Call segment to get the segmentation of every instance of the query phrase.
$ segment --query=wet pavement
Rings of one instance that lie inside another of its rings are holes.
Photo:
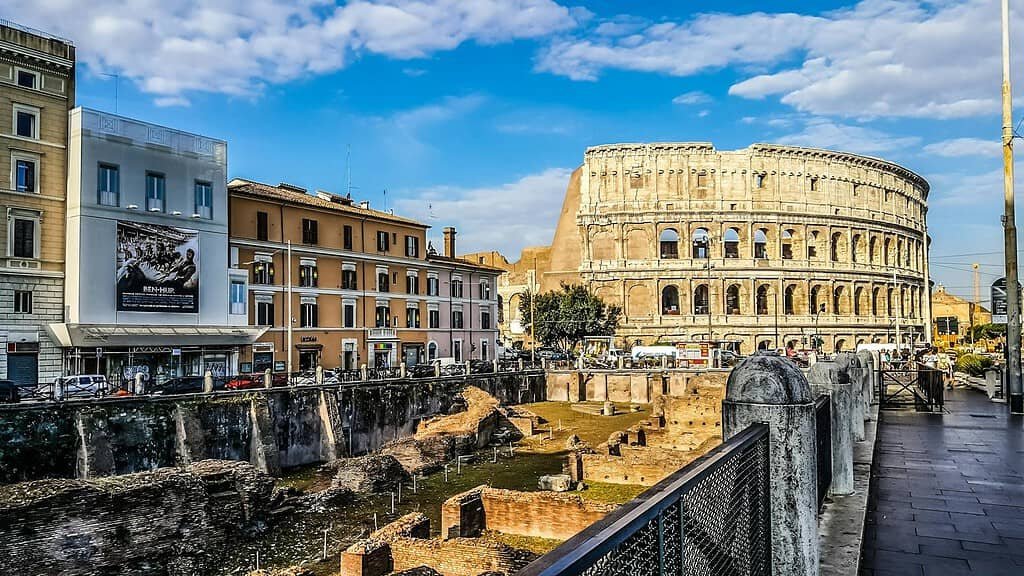
[[[1009,415],[1006,404],[993,403],[981,392],[960,389],[946,392],[946,414],[930,414],[907,411],[881,411],[862,553],[861,576],[965,574],[1024,576],[1024,418]]]

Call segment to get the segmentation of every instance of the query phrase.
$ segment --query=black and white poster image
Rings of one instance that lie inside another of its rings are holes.
[[[117,312],[199,313],[199,240],[198,231],[151,224],[118,221],[117,226]]]

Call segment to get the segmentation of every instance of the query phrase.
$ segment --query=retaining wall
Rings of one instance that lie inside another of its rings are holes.
[[[442,506],[442,538],[475,537],[485,530],[507,534],[561,540],[566,540],[615,509],[615,505],[584,500],[578,494],[547,492],[522,492],[481,486],[448,499]]]
[[[717,385],[724,386],[729,370],[700,371],[676,369],[666,370],[584,370],[555,371],[549,370],[546,375],[547,400],[576,402],[587,401],[610,401],[624,403],[650,403],[658,396],[685,396],[696,386]]]

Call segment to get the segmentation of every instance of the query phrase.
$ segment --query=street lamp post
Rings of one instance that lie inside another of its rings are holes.
[[[821,349],[821,339],[819,333],[819,317],[821,313],[825,311],[825,305],[823,302],[819,307],[815,314],[815,322],[814,347],[816,353],[820,353]]]

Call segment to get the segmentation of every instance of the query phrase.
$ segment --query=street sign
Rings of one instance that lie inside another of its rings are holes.
[[[1001,277],[991,284],[992,324],[1007,324],[1007,306],[1006,283],[1005,277]]]

